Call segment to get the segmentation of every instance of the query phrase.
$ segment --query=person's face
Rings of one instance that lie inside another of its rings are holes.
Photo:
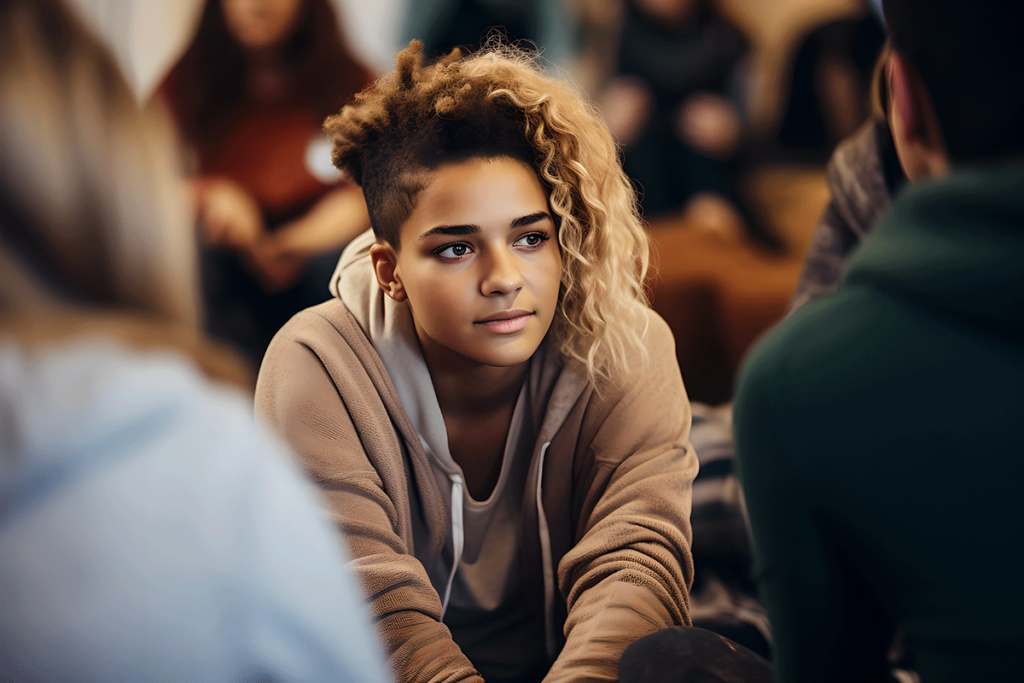
[[[417,334],[428,363],[445,362],[450,370],[476,365],[508,367],[526,362],[538,348],[551,324],[557,307],[561,273],[561,261],[555,226],[545,192],[534,171],[522,162],[503,157],[492,159],[474,159],[442,165],[432,173],[428,186],[420,192],[415,209],[400,228],[400,248],[396,254],[390,245],[378,244],[372,253],[380,286],[395,299],[409,302]]]
[[[247,50],[259,50],[273,47],[284,41],[291,33],[298,19],[304,0],[220,0],[226,24],[233,37]]]

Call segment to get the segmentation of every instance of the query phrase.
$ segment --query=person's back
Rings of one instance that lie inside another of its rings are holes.
[[[185,192],[168,126],[156,112],[141,112],[111,57],[58,0],[4,0],[0,2],[0,597],[0,681],[383,681],[388,677],[339,542],[318,507],[318,498],[285,448],[254,420],[242,362],[196,333],[195,246],[181,198]]]
[[[95,317],[54,324],[38,321],[4,325],[0,333],[0,580],[5,606],[0,612],[0,680],[133,681],[329,680],[378,681],[385,677],[368,622],[351,619],[363,611],[351,576],[342,571],[343,549],[314,504],[316,494],[268,430],[254,429],[250,405],[241,392],[200,372],[188,355],[166,344],[169,330],[158,326],[142,331],[165,335],[160,348],[144,348],[137,320]]]
[[[1019,125],[1024,109],[1020,92],[998,90],[1011,64],[1019,64],[1021,54],[1006,26],[1020,26],[1021,7],[997,2],[961,15],[944,5],[893,1],[885,6],[896,55],[889,64],[892,130],[901,162],[915,186],[906,189],[853,257],[838,292],[800,308],[759,345],[745,363],[736,400],[737,444],[758,557],[758,575],[774,630],[776,680],[885,680],[886,654],[898,631],[908,650],[910,663],[924,681],[1014,680],[1024,668],[1024,628],[1017,617],[1024,605],[1012,544],[1024,534],[1024,516],[1018,492],[1024,477],[1019,451],[1024,434],[1024,154]],[[947,54],[959,39],[975,48],[952,60]],[[936,88],[938,73],[950,81]],[[960,76],[977,68],[974,79]]]
[[[1024,475],[1019,453],[1024,437],[1024,295],[1018,286],[1024,277],[1024,194],[1006,197],[970,176],[911,189],[851,263],[847,280],[836,296],[806,306],[749,358],[736,413],[743,474],[754,524],[769,517],[756,537],[771,617],[786,600],[788,620],[773,619],[775,637],[795,639],[785,672],[806,671],[817,665],[883,677],[886,651],[896,627],[902,631],[923,680],[997,680],[1014,659],[1020,667],[1024,596],[1012,547],[1024,532],[1019,491]],[[1004,220],[975,224],[967,236],[961,234],[971,213],[987,210]],[[1005,177],[1024,188],[1024,168]],[[821,661],[834,647],[847,655]]]

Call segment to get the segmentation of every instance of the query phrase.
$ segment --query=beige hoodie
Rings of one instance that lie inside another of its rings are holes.
[[[524,600],[542,601],[547,623],[549,653],[556,658],[545,681],[617,681],[617,661],[625,647],[642,636],[671,625],[688,623],[688,590],[693,577],[689,515],[697,460],[688,442],[690,412],[667,324],[650,311],[646,333],[651,363],[596,390],[582,364],[560,361],[552,348],[531,369],[533,386],[545,388],[541,403],[546,406],[529,470],[523,513],[532,532],[524,541],[525,566],[541,567],[536,576],[524,577]],[[400,681],[481,681],[441,621],[441,600],[423,568],[433,566],[452,528],[452,517],[445,506],[421,440],[374,345],[410,338],[395,329],[408,323],[408,312],[376,288],[368,255],[373,235],[367,232],[347,248],[331,286],[336,298],[297,314],[278,334],[267,352],[257,383],[256,408],[283,433],[323,491],[354,556],[353,566],[362,578],[389,660]],[[415,422],[429,430],[444,429],[428,417],[418,415]]]

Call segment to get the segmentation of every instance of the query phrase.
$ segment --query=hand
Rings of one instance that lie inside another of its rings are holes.
[[[241,251],[251,250],[264,233],[263,218],[256,200],[236,182],[230,179],[217,177],[199,180],[196,184],[199,220],[205,241],[211,247],[226,247]]]
[[[677,111],[676,126],[678,136],[690,146],[709,156],[718,158],[727,157],[733,153],[738,145],[742,134],[742,123],[735,105],[721,96],[705,92],[699,92],[688,98]]]
[[[620,145],[627,148],[639,138],[650,118],[654,108],[654,97],[648,85],[640,78],[625,76],[612,80],[600,96],[600,109],[610,131]]]
[[[259,241],[249,252],[249,262],[260,281],[265,291],[269,293],[277,293],[287,289],[296,282],[307,260],[307,256],[293,250],[276,234],[272,234]]]

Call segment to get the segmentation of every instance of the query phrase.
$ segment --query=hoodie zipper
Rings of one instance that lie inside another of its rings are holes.
[[[553,658],[557,653],[556,639],[553,630],[553,608],[554,602],[555,580],[552,564],[552,555],[549,531],[542,499],[542,478],[546,453],[551,441],[547,441],[542,446],[539,457],[538,470],[535,494],[541,550],[542,568],[544,581],[545,613],[545,627],[546,647],[549,658]]]
[[[449,477],[452,483],[451,496],[451,507],[453,554],[453,560],[442,602],[441,620],[443,621],[448,605],[455,576],[463,555],[464,539],[463,508],[464,482],[462,476],[456,473],[450,473]]]

